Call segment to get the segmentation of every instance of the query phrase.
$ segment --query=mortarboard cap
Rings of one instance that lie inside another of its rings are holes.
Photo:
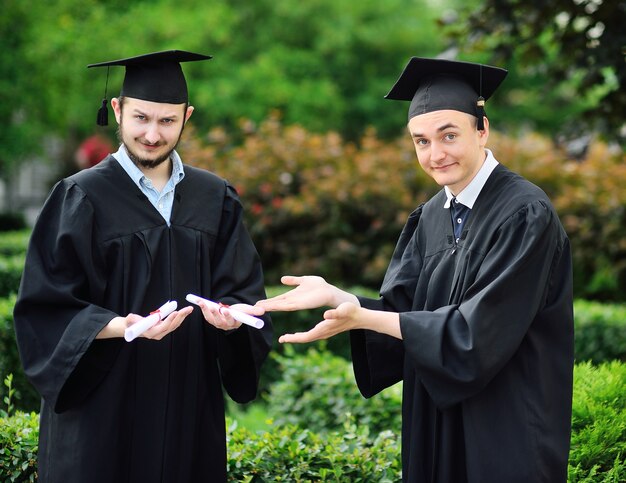
[[[122,66],[126,68],[124,81],[119,96],[125,96],[153,102],[177,104],[188,102],[188,94],[186,81],[180,65],[181,62],[197,61],[210,59],[211,56],[178,50],[165,51],[146,54],[128,58],[92,64],[88,65],[89,68],[96,67]],[[106,85],[105,94],[100,111],[98,113],[98,125],[107,125],[107,112]],[[108,83],[108,70],[107,72],[107,85]]]
[[[497,67],[481,64],[459,61],[412,57],[400,76],[385,98],[390,99],[411,101],[408,114],[409,120],[418,115],[440,110],[456,110],[476,116],[478,120],[478,129],[483,130],[484,103],[495,91],[507,75],[507,70]]]

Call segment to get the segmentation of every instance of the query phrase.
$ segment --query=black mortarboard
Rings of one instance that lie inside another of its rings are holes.
[[[141,55],[133,57],[88,65],[88,67],[99,67],[122,66],[126,68],[125,76],[121,90],[120,95],[154,102],[177,104],[188,102],[188,94],[186,81],[180,65],[181,62],[197,61],[210,59],[212,56],[177,50],[170,50]],[[107,125],[107,104],[106,85],[105,94],[100,111],[98,113],[98,125]],[[107,71],[107,85],[108,83],[108,69]]]
[[[409,120],[414,116],[440,110],[456,110],[476,116],[478,120],[478,129],[483,130],[484,103],[495,91],[507,75],[507,70],[498,67],[468,62],[412,57],[401,75],[385,98],[390,99],[412,101],[409,110]]]

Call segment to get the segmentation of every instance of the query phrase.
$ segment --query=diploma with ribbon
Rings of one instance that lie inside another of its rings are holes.
[[[264,321],[261,319],[232,308],[223,304],[214,302],[192,294],[188,294],[185,299],[190,302],[196,304],[201,301],[205,303],[209,306],[215,307],[219,309],[226,307],[234,319],[242,323],[253,327],[259,329],[264,326]]]
[[[177,301],[168,301],[158,309],[156,311],[152,312],[141,320],[133,324],[125,329],[124,337],[127,342],[130,342],[155,325],[174,311],[177,307]]]

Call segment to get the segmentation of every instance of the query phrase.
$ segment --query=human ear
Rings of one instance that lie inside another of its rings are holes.
[[[185,114],[185,117],[184,122],[186,123],[187,121],[191,116],[194,110],[194,107],[192,106],[188,106],[187,110]]]
[[[120,124],[121,118],[121,104],[118,98],[112,98],[111,101],[111,105],[113,109],[117,123]]]

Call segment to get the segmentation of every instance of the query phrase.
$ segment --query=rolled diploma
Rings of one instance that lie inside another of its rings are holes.
[[[148,316],[130,326],[125,329],[124,337],[127,342],[130,342],[152,327],[161,320],[166,317],[177,308],[177,301],[168,301],[156,311],[152,313]]]
[[[264,325],[264,321],[261,319],[253,316],[232,308],[221,305],[217,303],[192,294],[188,294],[185,299],[191,303],[197,304],[201,301],[205,302],[208,306],[212,306],[218,308],[218,309],[223,307],[227,308],[235,320],[258,329],[262,328]]]

